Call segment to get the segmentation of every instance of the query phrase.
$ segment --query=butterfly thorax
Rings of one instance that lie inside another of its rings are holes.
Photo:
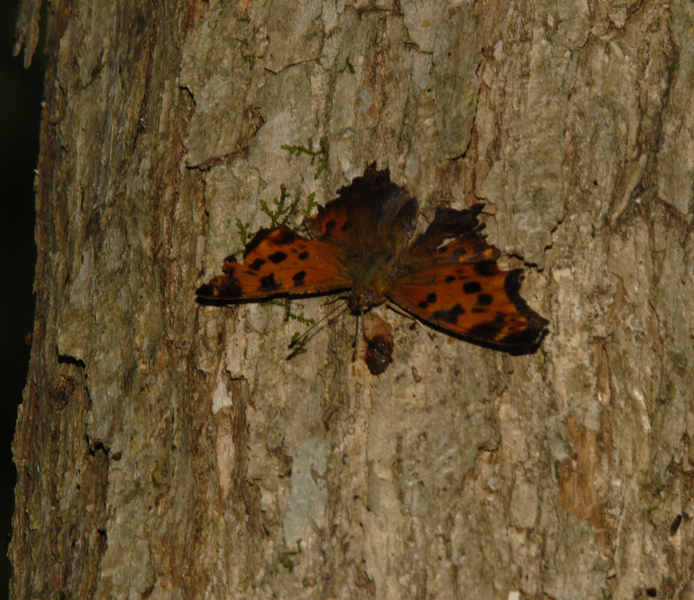
[[[391,252],[381,253],[371,254],[362,264],[354,277],[354,284],[348,300],[350,309],[357,312],[366,310],[381,304],[386,301],[385,293],[386,285],[385,279],[392,257]]]

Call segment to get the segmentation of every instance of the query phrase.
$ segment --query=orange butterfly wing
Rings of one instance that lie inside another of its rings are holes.
[[[393,279],[385,295],[393,302],[436,327],[484,345],[517,353],[532,351],[545,335],[547,322],[530,308],[520,296],[522,270],[502,271],[497,264],[498,250],[488,245],[481,231],[485,227],[476,220],[482,206],[478,205],[466,211],[438,209],[434,220],[426,232],[417,238],[400,259]]]
[[[282,294],[293,295],[334,292],[353,288],[359,269],[377,244],[395,254],[409,241],[417,221],[418,202],[403,188],[390,181],[389,170],[378,171],[374,162],[362,176],[354,179],[351,184],[338,190],[338,197],[321,208],[305,225],[311,239],[305,238],[283,226],[272,230],[263,229],[249,242],[245,250],[243,264],[239,264],[233,256],[227,258],[223,267],[224,275],[215,277],[195,292],[201,298],[220,301],[258,300]]]
[[[506,349],[534,346],[541,338],[547,322],[528,307],[519,294],[522,270],[501,271],[493,260],[470,264],[450,265],[419,270],[412,281],[394,286],[387,294],[388,298],[403,308],[439,328],[487,344]]]
[[[233,256],[226,258],[223,268],[224,275],[215,277],[195,292],[201,298],[222,301],[257,300],[283,294],[299,295],[330,292],[349,289],[353,284],[345,265],[345,258],[339,246],[321,241],[307,239],[283,226],[272,230],[263,229],[249,242],[245,250],[243,264],[239,264]]]

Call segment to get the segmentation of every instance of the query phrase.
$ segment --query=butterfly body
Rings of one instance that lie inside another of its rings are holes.
[[[363,311],[383,303],[387,300],[385,294],[388,284],[386,277],[393,257],[388,253],[378,252],[369,256],[361,266],[354,279],[352,290],[349,296],[348,303],[351,310],[356,312]]]
[[[243,265],[230,256],[223,266],[224,275],[216,277],[196,291],[200,298],[227,302],[254,301],[278,295],[292,296],[349,291],[348,304],[353,312],[363,312],[386,301],[392,302],[438,329],[482,345],[514,353],[526,353],[534,350],[546,333],[547,321],[530,309],[520,296],[521,270],[501,271],[496,262],[500,252],[486,243],[478,217],[482,204],[461,211],[440,207],[426,231],[412,240],[418,217],[418,203],[405,189],[390,181],[388,170],[378,171],[372,164],[362,176],[338,191],[338,198],[330,202],[305,224],[310,236],[304,238],[286,227],[260,231],[246,246]]]

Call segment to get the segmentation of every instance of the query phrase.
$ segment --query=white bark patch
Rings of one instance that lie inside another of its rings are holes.
[[[316,525],[320,526],[320,521],[324,518],[328,492],[325,482],[322,478],[327,468],[327,461],[330,445],[326,440],[318,438],[311,438],[298,445],[292,454],[293,459],[291,480],[292,488],[288,509],[284,521],[284,532],[286,545],[293,548],[299,540],[306,540],[312,528]]]
[[[217,384],[212,396],[212,413],[216,415],[222,408],[229,407],[233,404],[231,395],[227,389],[226,382],[226,378],[223,372],[219,372],[217,379]]]

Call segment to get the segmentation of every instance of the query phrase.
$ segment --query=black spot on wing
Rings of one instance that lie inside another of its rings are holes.
[[[476,307],[471,310],[472,313],[479,314],[483,314],[488,312],[488,310],[484,308],[478,308]]]
[[[349,220],[345,222],[341,228],[342,232],[345,232],[349,230],[353,227],[354,223],[353,221],[349,221]]]
[[[492,303],[493,299],[493,297],[489,294],[480,294],[478,295],[477,304],[480,306],[488,306]]]
[[[278,264],[282,262],[287,259],[288,255],[286,253],[279,251],[277,251],[268,257],[270,261],[276,264]]]
[[[432,292],[433,293],[429,293],[425,301],[423,301],[419,302],[419,307],[423,309],[429,308],[428,307],[432,304],[433,304],[437,302],[437,296],[436,294]]]
[[[211,298],[215,296],[215,289],[209,284],[204,284],[196,290],[196,295],[205,298]]]
[[[474,268],[476,273],[482,276],[491,276],[497,274],[499,271],[496,261],[481,261],[474,264]]]
[[[481,292],[482,288],[479,282],[474,281],[464,283],[463,287],[463,291],[467,294],[475,294]]]
[[[275,282],[274,277],[272,273],[260,279],[260,284],[259,291],[273,291],[281,288],[281,286]]]
[[[330,236],[336,225],[336,223],[335,219],[331,219],[325,223],[325,231],[324,235],[326,236]]]
[[[248,266],[248,268],[252,270],[257,271],[268,261],[263,260],[265,259],[257,258],[253,263]]]
[[[309,257],[309,253],[307,251],[303,251],[298,256],[300,260],[305,260]]]
[[[448,275],[445,279],[446,284],[447,283],[450,283],[456,280],[456,277],[452,275]]]
[[[457,324],[458,317],[466,312],[465,311],[460,305],[461,304],[456,304],[454,307],[448,310],[440,310],[433,313],[430,318],[434,323],[442,322],[452,324]]]
[[[292,277],[294,283],[295,281],[294,286],[299,286],[304,284],[305,283],[306,271],[301,271],[297,273]]]

